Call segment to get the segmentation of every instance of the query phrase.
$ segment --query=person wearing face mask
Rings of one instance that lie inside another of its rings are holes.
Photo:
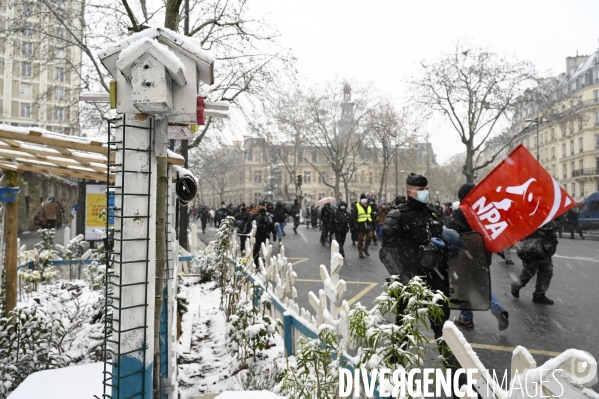
[[[341,201],[339,206],[334,212],[331,219],[331,227],[335,235],[335,239],[339,246],[339,252],[345,259],[344,245],[347,233],[350,229],[350,220],[351,216],[347,211],[347,206],[346,202]]]
[[[355,228],[358,232],[358,245],[359,257],[362,258],[369,255],[368,248],[372,239],[373,229],[372,209],[368,202],[366,196],[363,192],[360,197],[360,201],[356,203],[356,205],[352,211],[352,220],[355,224]]]
[[[407,201],[401,204],[402,198],[397,197],[395,203],[399,205],[388,213],[384,223],[382,237],[382,249],[379,253],[379,257],[392,276],[396,276],[401,284],[407,284],[413,277],[418,276],[434,291],[438,290],[449,297],[449,276],[448,272],[449,262],[447,254],[432,258],[426,255],[431,253],[425,250],[434,245],[432,239],[443,239],[443,221],[434,206],[428,204],[429,200],[428,182],[427,177],[411,173],[406,180]],[[439,301],[443,316],[441,320],[431,320],[431,327],[437,340],[442,337],[443,324],[449,319],[450,313],[449,303],[443,301]],[[441,340],[438,351],[444,356],[446,364],[453,369],[460,368],[459,364],[447,346]],[[407,303],[399,302],[397,309],[397,321],[401,322]]]

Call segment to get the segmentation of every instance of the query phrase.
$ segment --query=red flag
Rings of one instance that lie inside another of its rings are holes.
[[[483,235],[486,247],[489,251],[496,253],[523,239],[537,229],[575,206],[574,200],[561,187],[525,147],[521,143],[463,199],[460,206],[470,226]]]

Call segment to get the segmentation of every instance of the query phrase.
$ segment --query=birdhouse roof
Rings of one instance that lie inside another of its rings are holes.
[[[122,72],[125,77],[129,78],[131,75],[131,67],[133,63],[145,54],[150,54],[165,67],[172,79],[181,86],[186,85],[185,68],[183,63],[177,56],[177,55],[166,46],[148,37],[144,37],[131,44],[126,49],[122,50],[116,63],[117,68]]]
[[[199,75],[200,80],[209,85],[214,84],[214,57],[207,51],[202,49],[200,44],[196,39],[179,34],[171,30],[164,28],[150,28],[134,34],[103,48],[98,55],[104,66],[106,67],[113,77],[117,77],[117,59],[122,58],[118,54],[137,41],[144,39],[156,40],[165,45],[176,53],[179,52],[195,61]]]

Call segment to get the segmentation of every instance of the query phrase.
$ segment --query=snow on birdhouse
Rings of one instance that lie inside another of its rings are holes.
[[[132,113],[145,113],[166,117],[170,125],[184,126],[196,123],[196,102],[200,85],[212,85],[214,81],[214,58],[202,48],[195,39],[181,35],[164,28],[152,28],[132,35],[103,49],[99,54],[100,60],[117,82],[117,113],[123,114]]]

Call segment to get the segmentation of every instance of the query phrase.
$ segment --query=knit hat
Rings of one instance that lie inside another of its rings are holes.
[[[425,176],[419,175],[412,173],[411,172],[407,178],[406,183],[408,185],[419,187],[426,187],[428,184],[427,178]]]
[[[475,184],[471,183],[465,183],[459,189],[457,194],[460,201],[462,201],[472,190],[475,186]]]

